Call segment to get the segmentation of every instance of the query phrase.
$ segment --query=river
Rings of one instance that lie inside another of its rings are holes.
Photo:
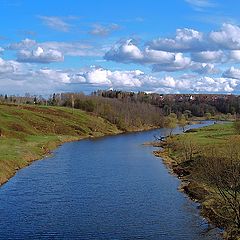
[[[216,229],[209,230],[206,221],[200,217],[197,204],[192,202],[182,193],[177,190],[180,182],[176,177],[171,175],[160,159],[152,155],[153,147],[141,145],[148,141],[152,141],[154,135],[165,133],[164,129],[113,136],[90,140],[89,139],[65,144],[55,150],[53,156],[35,162],[28,167],[21,170],[7,183],[0,188],[0,239],[7,239],[135,239],[189,240],[217,240]],[[201,125],[193,125],[199,127],[211,123],[205,123]],[[181,130],[175,129],[175,133]]]

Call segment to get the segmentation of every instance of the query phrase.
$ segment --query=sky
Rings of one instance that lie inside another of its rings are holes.
[[[81,92],[90,93],[95,90],[102,89],[114,89],[118,90],[154,92],[162,94],[173,93],[203,93],[240,94],[240,0],[170,0],[166,1],[154,0],[57,0],[0,0],[1,13],[0,18],[1,25],[0,32],[0,94],[9,94],[22,95],[26,93],[42,95],[46,95],[56,92]]]

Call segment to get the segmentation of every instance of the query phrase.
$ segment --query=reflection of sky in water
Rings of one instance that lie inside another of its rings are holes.
[[[31,238],[58,239],[136,239],[193,240],[213,240],[218,239],[214,236],[215,230],[207,231],[208,226],[199,216],[199,212],[195,203],[191,202],[184,194],[177,191],[180,181],[171,175],[161,161],[152,154],[153,147],[143,146],[142,143],[153,140],[155,134],[163,134],[163,130],[155,130],[146,132],[126,134],[110,137],[100,138],[96,140],[86,140],[64,144],[54,152],[54,156],[34,163],[29,167],[22,170],[0,189],[0,209],[1,213],[0,224],[0,237],[5,238],[18,238],[22,239]]]

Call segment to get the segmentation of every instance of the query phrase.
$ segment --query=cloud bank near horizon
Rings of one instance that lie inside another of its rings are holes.
[[[13,42],[0,47],[0,89],[9,89],[17,87],[20,92],[30,92],[36,89],[41,92],[80,90],[82,86],[105,88],[114,88],[138,91],[143,91],[165,93],[179,93],[183,92],[196,93],[237,93],[240,89],[239,85],[240,77],[240,69],[238,65],[240,60],[240,27],[234,24],[224,23],[220,29],[205,33],[190,28],[177,29],[175,36],[155,38],[147,41],[137,41],[132,38],[118,41],[112,44],[97,44],[81,41],[74,42],[68,41],[46,41],[40,42],[33,39],[26,38],[18,42]],[[98,62],[116,63],[112,67],[90,66],[70,68],[58,67],[58,65],[51,66],[51,64],[59,64],[65,62],[68,57],[81,58],[96,57]],[[108,24],[110,25],[93,25],[91,35],[107,36],[112,31],[118,31],[119,25]],[[40,17],[49,27],[61,28],[65,33],[70,29],[70,25],[58,19]],[[8,60],[4,58],[6,52],[15,53],[15,59]],[[118,64],[121,64],[121,69],[118,69]]]

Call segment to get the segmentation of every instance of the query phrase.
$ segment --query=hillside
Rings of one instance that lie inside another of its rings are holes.
[[[88,137],[96,137],[105,135],[116,134],[121,132],[116,126],[101,118],[77,109],[72,112],[71,108],[38,106],[25,105],[1,104],[0,107],[0,185],[7,181],[10,177],[14,175],[17,170],[30,164],[34,160],[39,159],[44,156],[49,154],[51,150],[64,142],[76,140]]]

